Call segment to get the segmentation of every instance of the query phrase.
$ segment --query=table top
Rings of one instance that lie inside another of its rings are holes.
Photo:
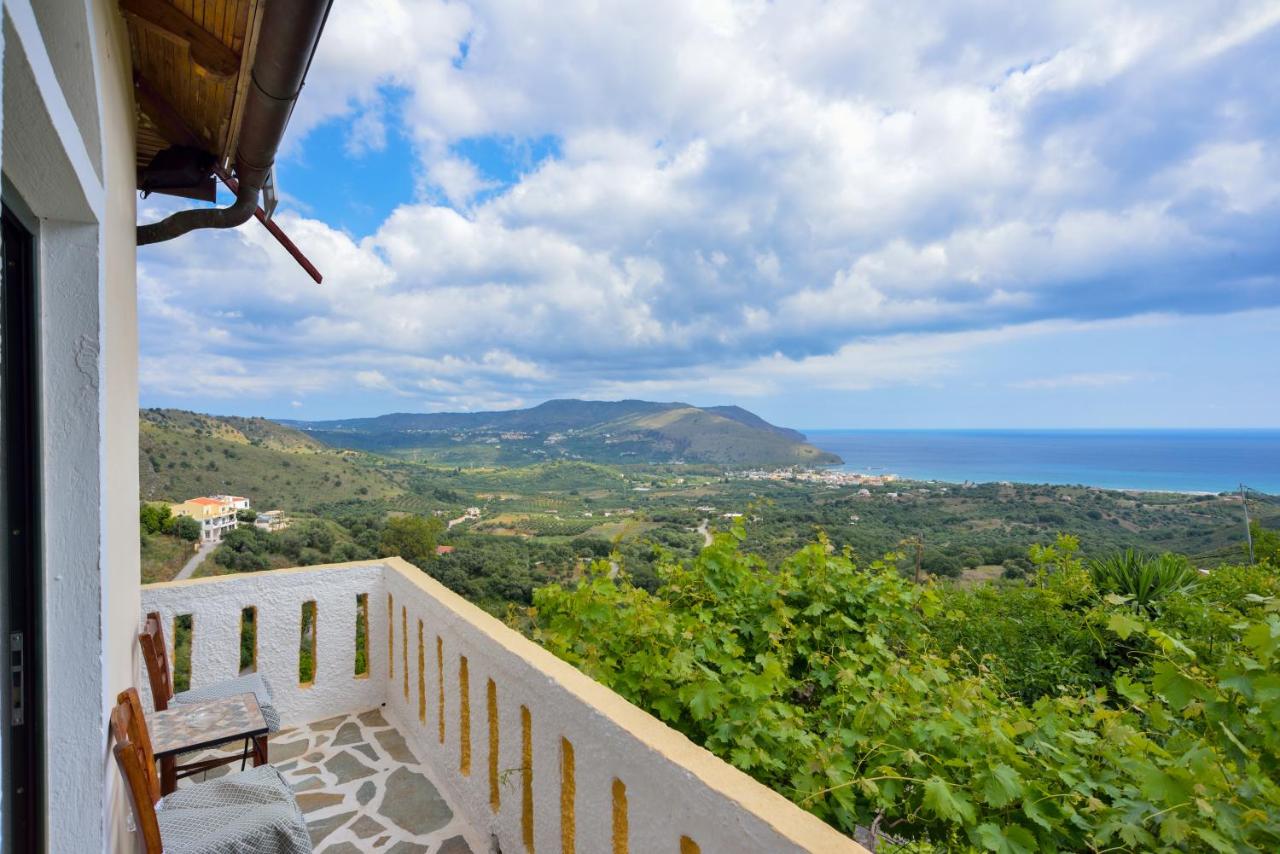
[[[229,697],[171,706],[167,709],[145,715],[154,753],[157,758],[173,754],[192,751],[231,741],[262,735],[268,732],[268,727],[253,692]]]

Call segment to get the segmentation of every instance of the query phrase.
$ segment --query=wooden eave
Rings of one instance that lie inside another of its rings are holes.
[[[228,168],[235,149],[264,4],[263,0],[118,0],[127,25],[136,91],[136,166],[141,171],[159,151],[173,144],[193,145],[214,154],[222,167]]]

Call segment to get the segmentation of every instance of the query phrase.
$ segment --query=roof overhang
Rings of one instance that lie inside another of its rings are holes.
[[[214,203],[217,177],[235,194],[236,154],[241,135],[268,0],[118,0],[129,36],[135,97],[136,127],[135,159],[138,189],[143,189],[144,177],[150,177],[144,190]],[[321,275],[260,205],[253,214],[318,283]],[[157,154],[167,157],[183,168],[158,168]],[[262,49],[281,51],[282,45],[262,45]]]
[[[264,4],[263,0],[205,0],[196,4],[188,0],[119,0],[128,28],[135,88],[137,125],[136,162],[141,172],[159,152],[172,145],[190,146],[214,154],[220,167],[229,170],[237,142]],[[191,196],[185,192],[172,194]]]

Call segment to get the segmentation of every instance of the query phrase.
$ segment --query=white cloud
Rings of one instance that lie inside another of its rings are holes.
[[[1057,376],[1021,380],[1010,383],[1013,388],[1028,390],[1056,390],[1066,388],[1101,388],[1119,385],[1125,385],[1140,381],[1153,379],[1156,375],[1145,373],[1111,372],[1093,372],[1091,373],[1076,373]]]
[[[1211,143],[1202,147],[1188,160],[1179,164],[1164,177],[1171,193],[1186,194],[1203,190],[1214,194],[1229,212],[1250,214],[1276,204],[1280,199],[1280,147],[1256,140]]]
[[[347,154],[352,157],[360,157],[368,153],[385,150],[387,139],[387,130],[384,116],[381,109],[376,105],[365,109],[351,123],[345,146]]]
[[[466,207],[478,193],[498,186],[497,182],[485,179],[473,163],[465,159],[453,157],[444,157],[432,163],[427,170],[427,175],[430,182],[441,190],[450,204],[456,207]]]
[[[563,0],[552,14],[528,0],[351,0],[336,6],[290,130],[291,155],[305,152],[307,133],[325,121],[342,121],[348,152],[369,162],[386,155],[388,133],[411,140],[421,187],[366,235],[346,234],[288,199],[279,220],[326,275],[317,288],[257,225],[144,250],[140,294],[147,393],[172,392],[202,359],[234,393],[261,396],[346,387],[465,408],[545,394],[723,387],[726,394],[760,394],[802,381],[847,390],[954,375],[982,335],[1163,311],[1211,312],[1276,302],[1275,261],[1257,235],[1273,235],[1280,219],[1280,156],[1272,142],[1280,111],[1266,89],[1277,16],[1275,4],[1237,2],[1150,4],[993,2],[982,9],[933,3],[715,2],[605,3]],[[516,150],[550,138],[553,157],[501,167],[466,156],[460,142],[479,138]],[[153,220],[169,203],[150,200],[140,217]]]

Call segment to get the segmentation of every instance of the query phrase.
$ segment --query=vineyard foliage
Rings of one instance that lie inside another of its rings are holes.
[[[863,566],[822,538],[774,566],[742,549],[746,533],[739,524],[692,559],[659,561],[654,592],[631,584],[625,572],[612,580],[605,560],[573,588],[553,584],[534,592],[534,636],[545,646],[746,772],[850,834],[877,821],[883,831],[950,850],[1045,851],[1280,850],[1280,585],[1273,567],[1220,567],[1197,584],[1171,585],[1159,599],[1098,590],[1071,537],[1032,550],[1030,579],[977,591],[906,580],[890,558]]]

